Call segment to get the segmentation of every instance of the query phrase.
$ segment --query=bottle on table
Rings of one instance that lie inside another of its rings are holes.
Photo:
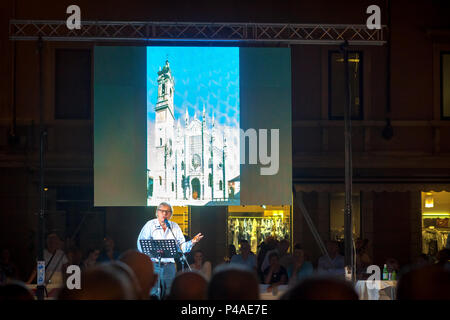
[[[382,280],[388,280],[389,276],[388,275],[387,265],[385,263],[384,265],[382,277]]]
[[[395,270],[394,270],[392,274],[392,279],[390,280],[397,280],[397,274]]]

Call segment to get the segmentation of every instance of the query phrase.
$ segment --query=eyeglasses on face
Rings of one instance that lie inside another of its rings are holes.
[[[171,211],[172,210],[165,210],[159,209],[157,210],[163,213],[169,213],[170,215]]]

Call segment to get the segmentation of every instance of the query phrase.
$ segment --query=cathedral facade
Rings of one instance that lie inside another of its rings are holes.
[[[154,131],[150,134],[154,144],[149,152],[148,167],[148,205],[156,205],[163,201],[167,201],[174,205],[186,205],[239,204],[239,193],[238,186],[235,182],[240,179],[238,175],[231,176],[230,167],[227,162],[227,134],[218,128],[215,122],[213,113],[208,124],[205,107],[200,117],[190,116],[187,108],[183,120],[175,119],[174,100],[175,83],[168,60],[163,68],[158,71],[158,87],[157,102],[154,109],[155,115]]]

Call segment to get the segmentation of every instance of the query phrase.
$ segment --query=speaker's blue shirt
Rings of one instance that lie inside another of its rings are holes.
[[[151,239],[156,240],[175,239],[178,245],[184,253],[190,252],[193,246],[192,240],[185,242],[185,238],[178,224],[172,221],[168,221],[172,229],[173,233],[168,228],[164,231],[156,218],[147,222],[142,229],[138,237],[137,242],[137,249],[141,252],[143,252],[140,244],[140,240]],[[175,262],[173,258],[162,258],[160,262],[166,263],[170,262],[174,263]],[[152,257],[152,261],[157,262],[160,260]]]

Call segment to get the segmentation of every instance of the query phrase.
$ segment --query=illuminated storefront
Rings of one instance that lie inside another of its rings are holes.
[[[450,230],[450,226],[449,222],[450,218],[450,192],[441,191],[443,192],[421,192],[422,200],[422,252],[431,256],[435,256],[437,252],[448,246],[448,235]]]
[[[292,229],[292,210],[291,206],[266,206],[263,205],[259,206],[229,206],[227,218],[227,243],[232,244],[238,249],[240,240],[247,240],[251,247],[252,252],[256,253],[259,244],[269,237],[273,237],[278,240],[287,239],[292,243],[291,231]]]

